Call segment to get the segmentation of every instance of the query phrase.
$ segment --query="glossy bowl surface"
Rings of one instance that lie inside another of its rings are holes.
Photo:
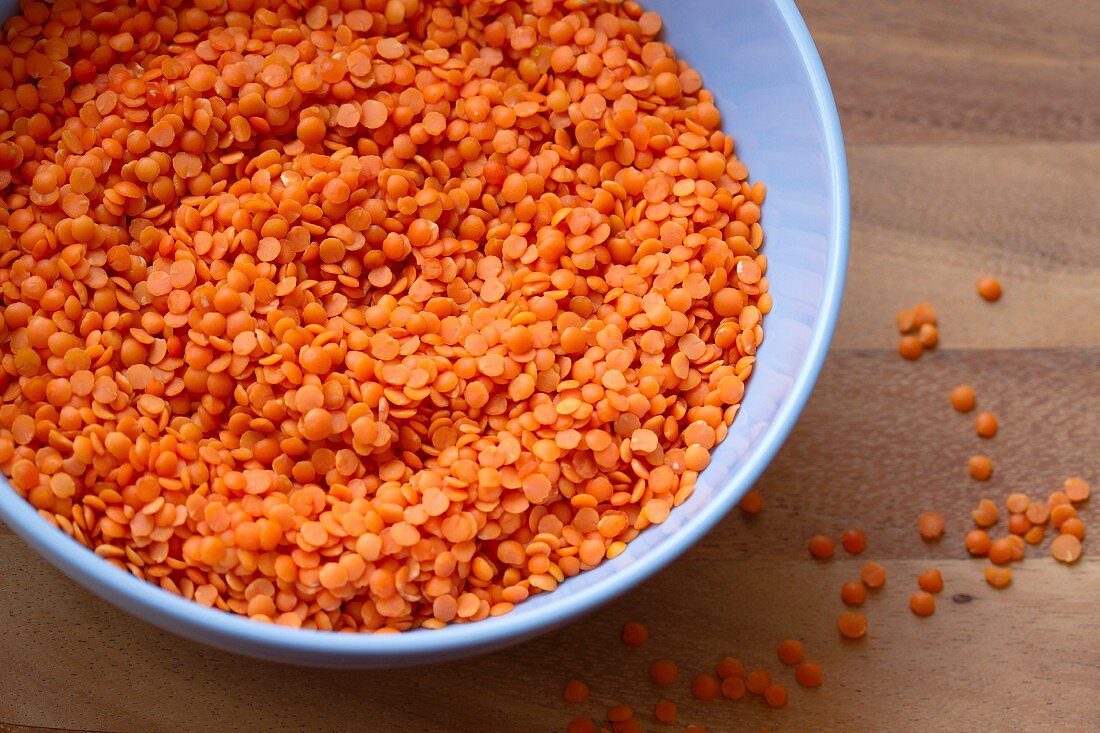
[[[849,228],[848,180],[841,130],[826,75],[805,24],[791,0],[646,0],[645,5],[665,16],[665,39],[702,74],[705,85],[715,93],[725,124],[753,178],[767,183],[769,193],[764,207],[765,245],[774,309],[764,322],[766,335],[738,417],[687,502],[673,511],[667,523],[646,530],[617,558],[565,582],[556,592],[535,596],[504,616],[432,631],[419,630],[397,635],[340,634],[284,628],[209,609],[171,594],[114,567],[48,524],[0,478],[0,518],[51,563],[107,601],[157,626],[223,650],[294,664],[353,668],[397,666],[436,662],[493,650],[560,627],[635,587],[693,545],[737,503],[775,454],[805,405],[826,355],[840,305],[847,255]],[[5,17],[15,8],[15,0],[0,0],[0,16]]]

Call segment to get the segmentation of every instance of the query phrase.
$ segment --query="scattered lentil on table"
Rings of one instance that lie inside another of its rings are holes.
[[[485,619],[621,553],[633,538],[686,500],[738,410],[771,305],[760,221],[764,184],[750,183],[701,76],[656,38],[662,20],[634,3],[353,1],[302,6],[239,0],[188,0],[151,9],[119,1],[27,2],[5,26],[0,53],[0,284],[5,305],[0,333],[0,467],[42,516],[116,566],[201,604],[296,628],[390,631]]]

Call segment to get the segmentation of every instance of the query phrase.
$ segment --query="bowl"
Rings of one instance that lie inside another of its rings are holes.
[[[222,650],[293,664],[350,668],[391,667],[436,662],[491,651],[558,628],[633,588],[687,550],[733,508],[776,453],[807,400],[825,358],[841,301],[848,245],[849,208],[846,164],[839,119],[823,67],[806,27],[792,0],[646,0],[643,4],[665,16],[665,39],[700,72],[707,87],[715,94],[724,122],[753,178],[769,186],[764,215],[769,278],[775,307],[765,320],[766,335],[738,417],[698,481],[694,494],[663,523],[645,530],[620,556],[565,582],[555,592],[533,596],[510,613],[474,623],[394,634],[346,634],[294,629],[260,623],[187,601],[118,569],[50,525],[0,478],[0,518],[33,548],[71,578],[109,602],[161,628]],[[0,11],[4,18],[16,8],[15,0],[1,0]]]

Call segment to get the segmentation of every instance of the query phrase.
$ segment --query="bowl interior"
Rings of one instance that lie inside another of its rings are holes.
[[[723,114],[725,130],[734,137],[739,157],[749,166],[752,180],[766,182],[769,191],[764,207],[765,247],[774,308],[764,321],[765,337],[740,413],[690,498],[663,524],[644,531],[620,557],[565,582],[557,591],[532,598],[507,615],[473,624],[389,636],[333,634],[291,630],[253,622],[186,602],[114,568],[46,524],[4,481],[0,491],[0,516],[31,545],[75,579],[112,602],[160,626],[214,646],[281,661],[332,666],[392,666],[442,660],[493,649],[554,628],[619,595],[672,560],[702,536],[741,498],[778,448],[804,404],[823,360],[839,305],[847,247],[848,210],[846,169],[836,112],[818,56],[791,0],[647,0],[646,5],[665,16],[665,39],[700,72]],[[10,14],[15,0],[0,0],[0,13]]]

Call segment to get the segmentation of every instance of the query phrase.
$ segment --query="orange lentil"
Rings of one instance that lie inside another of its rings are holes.
[[[922,356],[924,349],[922,342],[917,336],[911,335],[905,335],[900,338],[898,347],[898,351],[901,356],[908,360],[917,360]]]
[[[939,538],[944,534],[945,521],[943,516],[936,512],[925,512],[919,515],[917,523],[919,533],[924,540],[934,540]]]
[[[567,733],[597,733],[597,729],[592,720],[584,716],[580,716],[570,721],[567,728]]]
[[[1061,534],[1070,534],[1080,539],[1084,539],[1085,533],[1085,526],[1079,518],[1072,517],[1065,520],[1059,528]]]
[[[991,302],[998,301],[1002,294],[1002,287],[999,281],[995,278],[986,276],[981,278],[977,281],[976,288],[980,296],[984,299]]]
[[[991,541],[989,535],[984,530],[971,530],[965,537],[965,546],[970,554],[976,556],[984,556],[988,554],[991,546]]]
[[[992,413],[986,412],[980,412],[975,419],[975,430],[980,437],[986,438],[990,438],[996,435],[998,428],[998,423],[996,418]]]
[[[981,499],[978,506],[972,513],[972,517],[974,522],[977,526],[985,528],[991,526],[997,522],[999,514],[996,504],[992,500],[986,499]]]
[[[936,325],[927,323],[919,327],[918,336],[921,346],[925,349],[933,349],[938,345],[939,339],[938,329]]]
[[[1063,487],[1064,492],[1071,502],[1076,503],[1087,501],[1091,493],[1089,483],[1080,477],[1070,477],[1065,480]]]
[[[909,600],[909,605],[911,610],[914,614],[922,617],[931,615],[935,610],[935,603],[934,596],[930,593],[922,590],[912,593]]]
[[[1002,565],[1010,562],[1014,559],[1013,556],[1012,544],[1007,536],[992,541],[987,554],[990,561],[997,565]]]
[[[865,533],[861,530],[852,528],[844,531],[841,537],[841,542],[845,550],[850,554],[860,554],[867,548],[867,539]]]
[[[862,566],[860,576],[863,584],[872,589],[882,588],[886,581],[886,568],[877,562],[867,562]]]
[[[739,504],[740,509],[745,513],[751,515],[759,514],[763,506],[763,495],[755,491],[748,491],[741,500]]]
[[[723,657],[716,665],[716,673],[718,677],[724,680],[733,677],[743,677],[745,673],[744,667],[740,660],[732,657]]]
[[[1031,528],[1031,523],[1024,514],[1010,514],[1007,521],[1006,525],[1009,532],[1015,535],[1026,535]]]
[[[1053,540],[1050,548],[1052,557],[1061,562],[1066,563],[1073,563],[1079,558],[1082,550],[1081,541],[1078,537],[1072,534],[1061,534]]]
[[[993,465],[991,461],[987,456],[981,455],[973,455],[968,460],[968,471],[971,477],[976,480],[983,481],[987,480],[991,477],[993,470]]]
[[[867,619],[864,614],[857,612],[843,612],[838,619],[838,628],[842,636],[849,639],[858,639],[864,636],[867,630]]]
[[[734,676],[723,679],[721,686],[721,694],[728,699],[737,700],[743,698],[746,691],[746,687],[744,678],[740,676]]]
[[[607,713],[607,717],[608,721],[615,723],[623,722],[633,718],[633,711],[631,707],[626,705],[617,705],[610,708]]]
[[[788,692],[786,688],[779,684],[770,684],[764,691],[764,698],[769,707],[778,709],[784,707],[788,701]]]
[[[937,569],[927,569],[918,578],[918,585],[924,591],[935,594],[942,592],[944,584],[941,572]]]
[[[753,694],[762,694],[768,686],[772,684],[772,678],[769,672],[764,669],[756,669],[749,673],[745,679],[745,683],[747,691]]]
[[[787,639],[781,642],[777,649],[777,653],[781,661],[785,664],[791,666],[796,665],[803,660],[805,651],[803,641]]]
[[[796,680],[800,686],[811,688],[821,686],[823,679],[821,665],[815,662],[809,661],[800,663],[795,671]]]
[[[1031,502],[1027,495],[1019,492],[1015,492],[1010,494],[1006,497],[1005,504],[1006,509],[1011,513],[1018,514],[1024,514],[1030,506]]]
[[[648,637],[648,632],[646,628],[642,623],[634,621],[629,621],[623,625],[621,637],[624,644],[629,647],[638,647],[643,645],[646,641]]]
[[[809,542],[809,550],[812,556],[819,559],[827,559],[832,557],[835,552],[835,545],[832,539],[824,535],[814,535]]]
[[[1058,504],[1051,509],[1050,516],[1050,522],[1053,527],[1057,529],[1061,529],[1066,521],[1077,516],[1076,509],[1070,504]]]
[[[694,697],[701,700],[708,701],[716,699],[720,693],[720,684],[717,678],[712,674],[704,673],[697,676],[693,682],[691,687],[691,691]]]
[[[984,576],[988,584],[993,587],[999,589],[1003,588],[1010,584],[1012,579],[1012,569],[1000,567],[988,566],[984,568]]]
[[[589,688],[587,684],[579,680],[574,679],[568,681],[565,688],[564,695],[565,700],[572,703],[582,703],[587,701],[589,697]]]
[[[653,662],[650,667],[650,677],[655,684],[662,686],[666,686],[674,684],[678,678],[679,672],[677,664],[673,661],[668,659],[660,659]]]
[[[842,600],[846,605],[853,606],[860,606],[865,602],[868,594],[867,587],[861,582],[856,582],[848,582],[842,585],[840,594]]]
[[[79,540],[143,578],[222,610],[309,630],[391,632],[484,620],[624,552],[626,545],[685,501],[738,411],[772,305],[761,224],[765,185],[751,181],[698,74],[658,40],[661,18],[629,2],[434,3],[402,0],[318,4],[199,0],[131,5],[24,2],[0,43],[11,88],[0,90],[0,161],[3,327],[0,349],[0,466],[19,494]],[[759,495],[748,494],[743,509],[759,512]]]
[[[956,387],[952,390],[950,397],[951,404],[956,411],[963,412],[968,412],[974,409],[976,403],[975,392],[970,386],[964,384]]]
[[[924,325],[933,325],[937,324],[937,315],[935,309],[929,303],[919,303],[913,310],[913,327],[918,329]]]
[[[677,716],[677,708],[675,704],[668,700],[662,699],[656,704],[654,714],[658,721],[664,723],[671,723],[675,721]]]

